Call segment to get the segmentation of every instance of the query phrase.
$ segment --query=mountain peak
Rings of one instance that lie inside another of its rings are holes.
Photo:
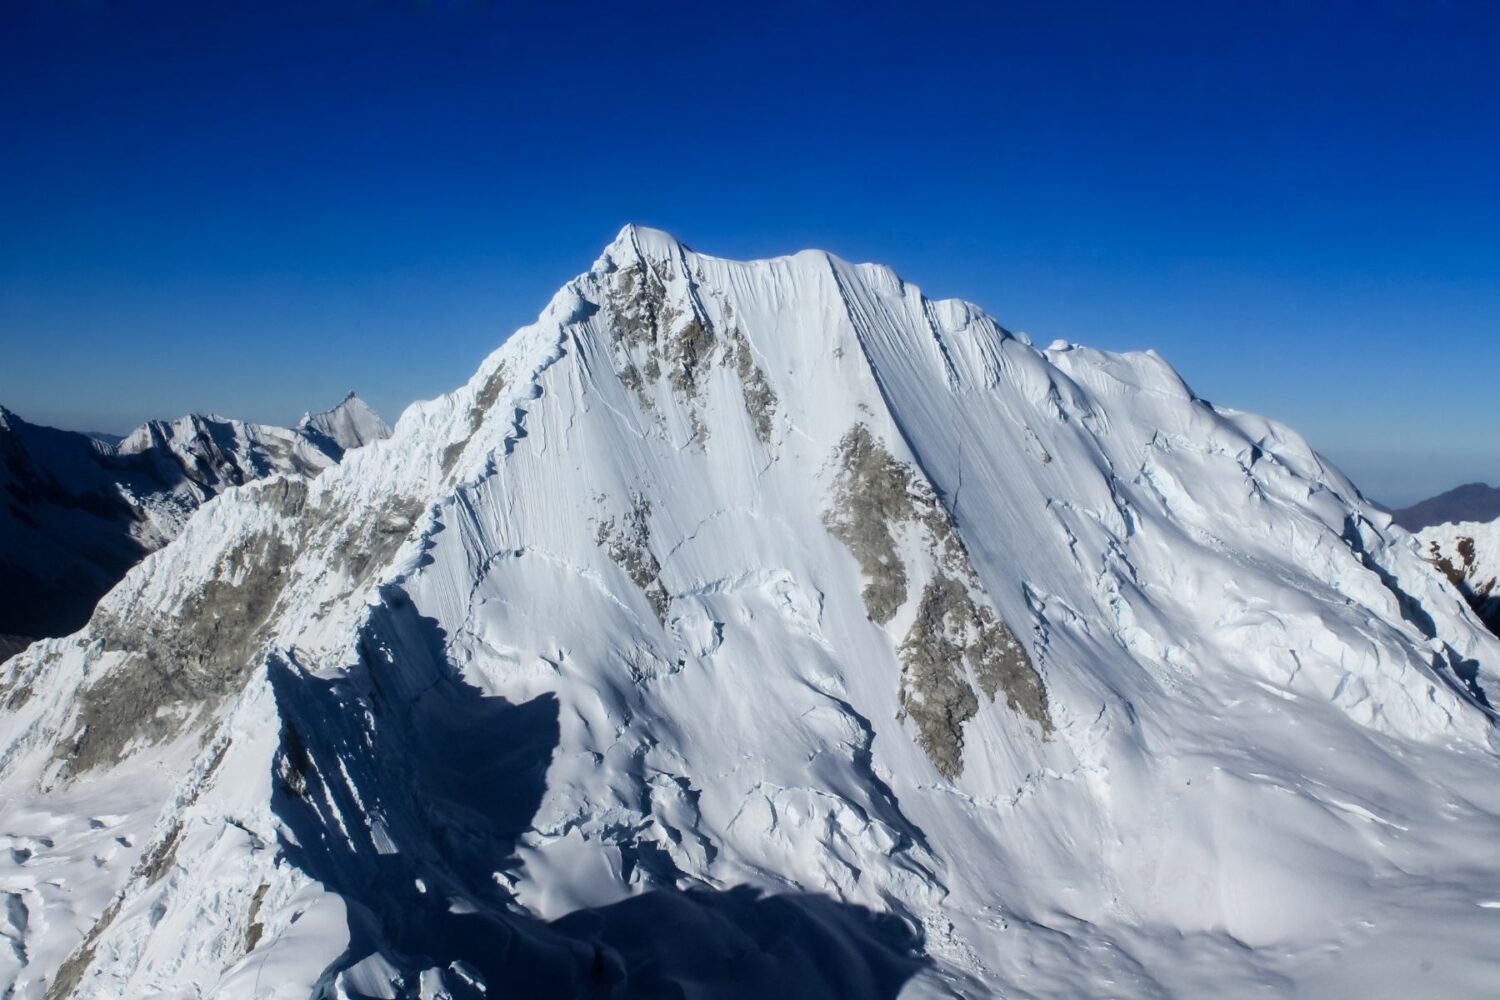
[[[223,493],[107,595],[82,633],[29,648],[0,667],[0,802],[24,802],[0,875],[23,896],[28,920],[9,929],[29,997],[60,981],[59,993],[446,995],[892,995],[912,976],[916,995],[1195,995],[1283,984],[1288,992],[1467,994],[1487,974],[1494,932],[1475,912],[1500,898],[1500,874],[1488,858],[1500,821],[1471,791],[1495,780],[1488,695],[1500,690],[1500,648],[1417,550],[1288,427],[1197,400],[1154,355],[1031,348],[974,306],[926,299],[888,270],[811,252],[747,263],[691,253],[662,232],[631,226],[454,393],[409,409],[390,437],[308,481],[282,476]],[[1426,969],[1382,961],[1418,940]],[[1380,873],[1422,870],[1420,884]]]
[[[336,406],[326,411],[305,414],[297,424],[297,429],[324,442],[337,451],[339,457],[344,452],[390,436],[390,429],[373,409],[351,389]]]
[[[671,234],[665,231],[628,222],[601,252],[598,264],[610,267],[626,268],[640,261],[656,263],[680,259],[686,253],[691,252]]]

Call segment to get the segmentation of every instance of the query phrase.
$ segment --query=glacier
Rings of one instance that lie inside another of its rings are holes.
[[[929,299],[890,270],[813,252],[743,263],[694,252],[664,233],[631,225],[452,394],[408,408],[390,432],[313,478],[283,474],[225,489],[108,593],[81,632],[37,643],[0,666],[0,992],[11,997],[889,996],[1490,996],[1500,987],[1500,796],[1494,711],[1500,644],[1425,557],[1424,547],[1284,425],[1205,402],[1155,353],[1110,353],[1059,341],[1041,349],[964,301]]]

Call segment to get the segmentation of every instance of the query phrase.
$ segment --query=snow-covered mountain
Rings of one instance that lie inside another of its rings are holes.
[[[317,414],[306,413],[296,427],[303,434],[321,442],[325,451],[338,457],[347,451],[390,436],[390,430],[377,413],[351,390],[337,407]]]
[[[0,893],[0,978],[14,997],[77,996],[1490,996],[1500,983],[1500,782],[1488,695],[1500,688],[1500,642],[1482,627],[1417,545],[1284,426],[1202,402],[1156,354],[1113,354],[1062,343],[1040,350],[963,301],[930,301],[887,269],[811,253],[744,264],[694,253],[659,232],[629,228],[453,394],[408,409],[391,433],[311,481],[277,476],[225,491],[111,591],[80,634],[38,643],[0,668]]]
[[[387,433],[383,423],[352,393],[336,409],[305,418],[297,430],[246,423],[217,416],[191,415],[170,421],[151,421],[117,442],[32,424],[0,407],[0,496],[6,501],[0,508],[0,633],[31,637],[67,634],[84,625],[98,599],[142,558],[176,536],[194,510],[222,490],[273,474],[315,475],[337,462],[345,451]]]
[[[1442,523],[1424,528],[1417,534],[1429,557],[1462,594],[1476,614],[1495,634],[1500,635],[1500,519],[1483,522]]]
[[[1394,521],[1414,532],[1431,526],[1465,522],[1485,522],[1500,519],[1500,488],[1491,487],[1483,483],[1470,483],[1455,488],[1393,513]]]

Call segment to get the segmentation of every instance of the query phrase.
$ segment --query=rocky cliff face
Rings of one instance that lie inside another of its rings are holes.
[[[0,668],[0,832],[9,840],[0,978],[18,997],[185,992],[230,996],[988,995],[1142,996],[1431,992],[1453,996],[1496,978],[1500,883],[1491,856],[1500,821],[1490,709],[1500,651],[1412,541],[1284,426],[1201,402],[1160,358],[1056,344],[1040,350],[964,302],[930,300],[888,270],[811,253],[745,264],[694,253],[663,234],[631,227],[453,394],[408,410],[391,434],[309,481],[276,476],[222,493],[106,596],[83,632],[37,644]]]

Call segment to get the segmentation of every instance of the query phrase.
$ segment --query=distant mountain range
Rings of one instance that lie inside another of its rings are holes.
[[[346,451],[388,434],[390,429],[353,392],[331,411],[308,415],[293,429],[244,422],[213,415],[188,415],[172,421],[150,421],[123,438],[66,431],[32,424],[0,406],[0,629],[0,659],[37,637],[65,635],[84,625],[97,602],[132,566],[176,536],[195,509],[224,490],[281,472],[312,476],[337,463]]]
[[[1467,522],[1489,522],[1500,518],[1500,489],[1478,482],[1460,486],[1392,513],[1396,523],[1414,532],[1433,525]]]

